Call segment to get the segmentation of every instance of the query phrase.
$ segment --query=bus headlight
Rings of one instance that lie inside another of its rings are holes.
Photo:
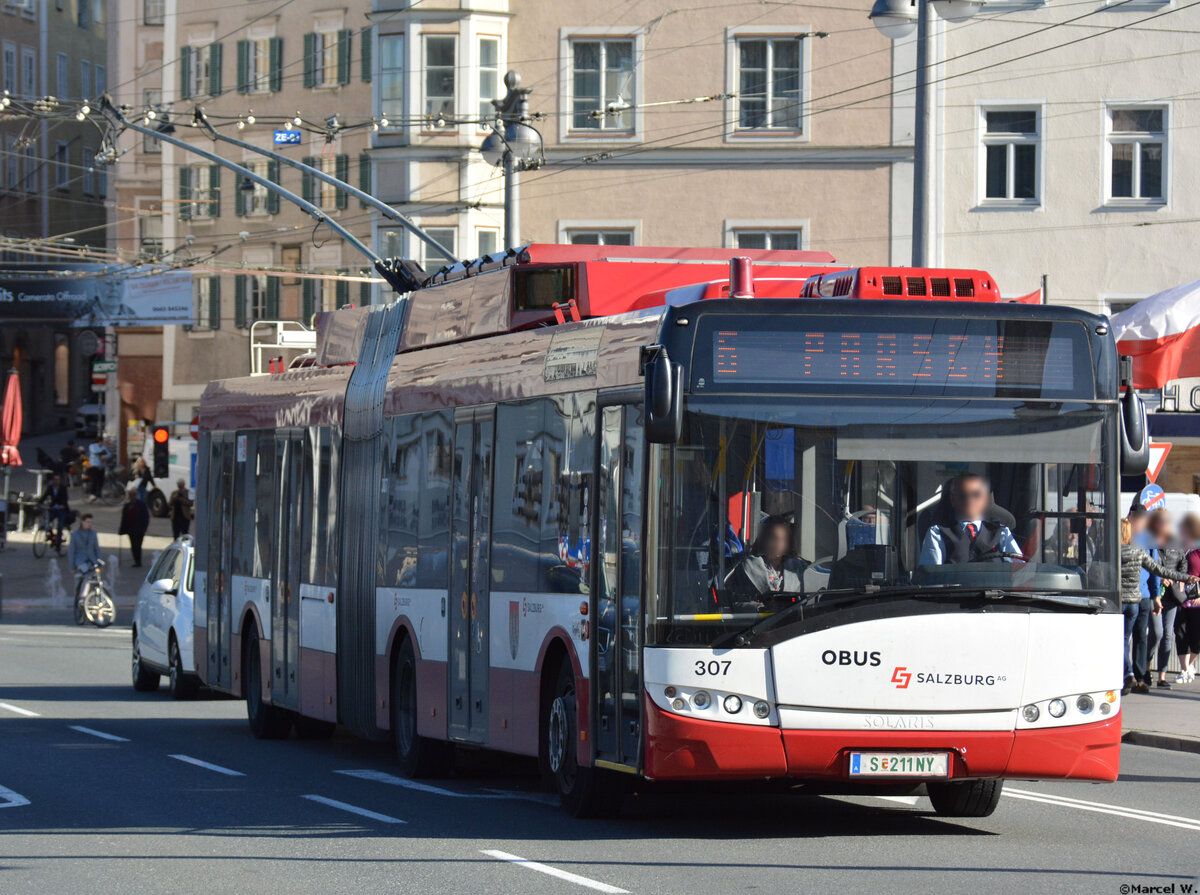
[[[685,709],[686,705],[685,701],[681,698],[676,697],[671,703],[672,708],[676,711],[682,711]]]
[[[765,701],[759,700],[754,703],[753,708],[753,712],[756,717],[760,719],[766,719],[770,714],[770,705]]]
[[[700,690],[695,693],[692,697],[692,702],[695,707],[699,709],[703,709],[708,707],[711,701],[711,697],[706,691]]]
[[[1031,704],[1024,707],[1022,711],[1022,716],[1026,722],[1033,723],[1037,721],[1040,715],[1040,709],[1035,705]]]
[[[1111,705],[1107,702],[1105,702],[1100,704],[1099,710],[1102,715],[1108,715],[1111,711]]]
[[[1076,702],[1076,706],[1079,712],[1083,714],[1088,714],[1094,709],[1094,699],[1089,695],[1085,694],[1079,696]]]
[[[742,701],[740,697],[736,695],[727,695],[723,702],[723,706],[726,712],[732,714],[737,714],[742,709]]]
[[[1054,718],[1062,718],[1066,711],[1066,703],[1061,699],[1052,699],[1048,705],[1048,713]]]

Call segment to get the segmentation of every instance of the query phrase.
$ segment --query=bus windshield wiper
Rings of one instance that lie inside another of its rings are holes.
[[[996,589],[985,589],[978,592],[984,600],[1004,601],[1009,600],[1020,600],[1043,603],[1081,609],[1088,609],[1094,612],[1101,612],[1111,604],[1104,597],[1082,593],[1057,593],[1031,592]]]

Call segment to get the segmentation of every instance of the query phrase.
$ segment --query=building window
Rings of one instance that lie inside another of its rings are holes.
[[[145,25],[156,26],[160,26],[164,24],[165,5],[165,0],[144,0],[144,10],[143,21]]]
[[[194,328],[215,330],[220,328],[220,296],[219,279],[211,276],[196,276],[193,281],[194,295]]]
[[[80,65],[80,98],[87,99],[91,97],[91,84],[92,80],[91,75],[91,63],[87,60],[81,60]]]
[[[305,86],[316,87],[333,87],[341,83],[340,71],[343,66],[341,59],[341,51],[342,41],[337,30],[315,32],[309,39],[312,49],[311,54],[309,83]]]
[[[623,229],[570,229],[566,231],[567,241],[574,245],[599,245],[632,246],[634,242],[634,230]]]
[[[163,235],[163,223],[161,213],[142,211],[139,215],[139,251],[142,258],[154,258],[159,256],[164,252]]]
[[[778,130],[800,132],[802,128],[802,42],[794,37],[780,38],[739,38],[736,42],[737,58],[737,129],[742,130]]]
[[[55,150],[55,185],[57,189],[64,190],[69,189],[69,182],[70,178],[69,169],[69,147],[67,143],[63,142],[57,142]]]
[[[264,186],[254,181],[252,191],[242,191],[242,199],[245,215],[265,215],[269,213],[269,203],[270,191]],[[243,166],[257,175],[266,179],[270,179],[270,160],[262,159],[243,162]]]
[[[380,37],[380,95],[381,101],[380,114],[388,123],[380,122],[381,126],[399,127],[403,125],[405,115],[403,98],[404,94],[404,71],[403,67],[404,49],[404,35],[388,35]]]
[[[1106,302],[1108,316],[1113,316],[1124,311],[1128,310],[1143,300],[1144,296],[1139,298],[1108,299]]]
[[[492,100],[501,96],[501,89],[499,53],[500,41],[494,37],[484,37],[479,40],[479,112],[481,124],[486,128],[489,122],[494,120],[496,113]]]
[[[265,38],[248,41],[248,93],[260,93],[271,92],[271,38]]]
[[[77,23],[79,28],[90,28],[91,24],[91,15],[90,0],[77,0]]]
[[[148,88],[143,91],[144,108],[158,110],[161,104],[162,92],[160,88]],[[142,150],[146,153],[161,154],[161,141],[153,136],[143,135],[142,142]]]
[[[3,87],[8,90],[11,94],[16,95],[20,93],[17,76],[17,55],[15,46],[7,43],[3,47],[3,70],[4,82]]]
[[[263,275],[248,276],[246,301],[248,318],[251,322],[267,318],[267,277]]]
[[[209,95],[212,55],[212,45],[192,47],[191,51],[190,84],[189,96],[193,97]]]
[[[6,167],[5,186],[10,191],[16,191],[20,184],[21,172],[20,157],[16,138],[9,137],[6,144],[7,150],[5,155]]]
[[[457,256],[457,228],[451,227],[427,226],[425,230],[433,239],[450,250]],[[422,241],[423,265],[428,271],[442,266],[456,263],[457,257],[445,257]]]
[[[199,164],[187,166],[181,169],[181,174],[187,172],[181,181],[181,195],[183,202],[184,217],[196,220],[205,220],[216,217],[219,200],[219,187],[216,182],[220,168],[216,165]]]
[[[732,231],[733,239],[733,247],[741,249],[800,250],[803,244],[803,228],[788,228],[786,229],[736,229]]]
[[[99,98],[107,91],[106,71],[105,66],[99,65],[94,66],[94,85],[95,97]]]
[[[318,196],[318,206],[325,210],[335,210],[338,206],[338,198],[341,192],[336,186],[322,180],[317,182]],[[324,173],[334,177],[338,176],[337,163],[337,156],[331,155],[324,155],[319,158],[319,169]]]
[[[1151,204],[1162,204],[1166,198],[1166,188],[1167,110],[1162,107],[1144,108],[1109,108],[1109,198],[1119,203],[1123,200]]]
[[[36,72],[36,56],[34,50],[23,48],[22,55],[22,92],[25,97],[34,98],[38,96]]]
[[[632,132],[634,125],[632,105],[634,101],[635,81],[634,40],[630,38],[610,39],[593,39],[575,38],[570,41],[572,61],[571,120],[573,129]]]
[[[61,100],[70,97],[69,82],[69,63],[67,54],[58,52],[56,60],[56,85],[57,95]]]
[[[983,199],[990,204],[1037,205],[1039,200],[1039,112],[1035,109],[1005,109],[984,111],[983,158]]]
[[[486,255],[493,255],[500,251],[500,242],[501,238],[499,229],[489,228],[480,228],[477,232],[477,244],[478,252],[477,257],[482,257]]]
[[[456,62],[456,38],[451,35],[426,35],[424,43],[425,50],[424,111],[427,127],[439,129],[452,128],[455,110]]]
[[[24,188],[26,192],[33,193],[37,191],[38,185],[38,172],[40,168],[38,146],[36,140],[31,140],[26,146],[24,153]],[[88,183],[85,175],[84,184]]]
[[[95,195],[96,189],[95,164],[94,166],[95,151],[87,146],[82,149],[82,165],[83,169],[81,177],[81,190],[86,195]]]

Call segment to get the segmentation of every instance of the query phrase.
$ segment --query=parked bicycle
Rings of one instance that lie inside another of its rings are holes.
[[[81,626],[86,621],[102,628],[109,626],[115,621],[115,604],[102,574],[104,563],[101,559],[89,565],[82,574],[82,578],[77,589],[75,604],[75,623]]]

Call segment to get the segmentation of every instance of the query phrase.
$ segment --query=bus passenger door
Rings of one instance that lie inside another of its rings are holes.
[[[448,627],[449,643],[448,731],[450,738],[482,743],[488,740],[490,550],[489,545],[494,409],[459,410],[455,420],[449,586],[450,623]]]
[[[233,546],[233,504],[235,435],[214,433],[212,437],[208,479],[210,491],[208,506],[213,510],[203,522],[209,524],[207,569],[208,681],[223,690],[232,690],[231,635],[232,631],[230,578]]]
[[[643,453],[641,411],[636,405],[604,405],[601,395],[593,537],[590,588],[592,596],[591,616],[595,633],[592,640],[594,735],[596,759],[630,769],[640,768],[641,694],[641,601],[642,459]]]
[[[275,441],[276,457],[275,467],[277,502],[276,527],[276,558],[272,612],[272,668],[271,698],[273,704],[295,709],[299,707],[298,686],[301,535],[301,485],[304,472],[304,433],[278,433]]]

